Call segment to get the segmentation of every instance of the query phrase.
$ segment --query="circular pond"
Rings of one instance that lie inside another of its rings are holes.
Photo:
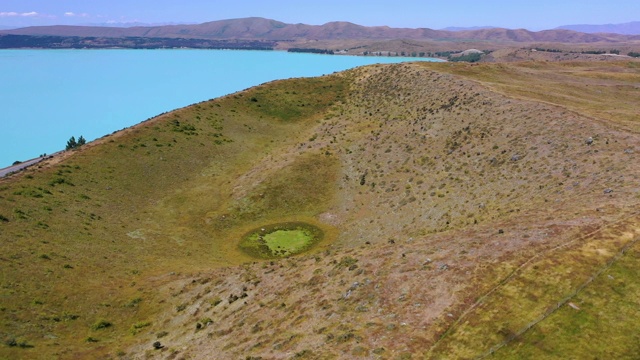
[[[250,255],[255,257],[268,259],[275,258],[282,258],[301,253],[310,249],[324,237],[323,231],[319,228],[313,225],[302,222],[289,222],[267,225],[251,230],[242,237],[239,246],[241,250]]]

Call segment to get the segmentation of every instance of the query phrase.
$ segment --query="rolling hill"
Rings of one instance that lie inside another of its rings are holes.
[[[495,28],[461,31],[448,31],[423,28],[414,29],[408,28],[392,28],[385,26],[368,27],[346,22],[332,22],[321,25],[289,24],[270,19],[258,18],[243,18],[215,21],[193,25],[140,26],[124,28],[85,26],[42,26],[0,31],[0,34],[96,37],[136,37],[226,39],[256,39],[285,41],[296,40],[343,40],[347,39],[372,40],[406,39],[423,40],[456,41],[466,40],[481,41],[591,43],[598,42],[614,42],[638,40],[638,36],[629,36],[617,34],[589,34],[560,29],[535,32],[522,29],[515,30]]]
[[[0,332],[3,336],[0,358],[191,358],[309,359],[358,358],[476,358],[495,354],[501,358],[632,358],[637,352],[639,228],[640,128],[637,118],[638,61],[534,63],[499,64],[413,63],[368,66],[317,78],[276,81],[164,114],[98,140],[11,177],[0,180],[0,233],[2,276],[0,290]],[[319,229],[318,243],[297,256],[256,257],[239,246],[248,236],[279,224],[303,224]]]

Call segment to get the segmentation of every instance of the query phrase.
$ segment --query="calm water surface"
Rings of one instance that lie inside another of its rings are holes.
[[[391,63],[419,60],[415,58],[337,56],[289,53],[276,51],[190,50],[0,50],[0,168],[10,165],[17,160],[24,160],[61,150],[71,136],[83,136],[89,141],[140,122],[163,112],[224,95],[272,80],[295,77],[318,76],[362,65],[377,63]]]

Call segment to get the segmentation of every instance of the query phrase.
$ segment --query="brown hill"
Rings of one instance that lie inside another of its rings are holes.
[[[637,63],[628,60],[615,63],[521,63],[497,64],[415,63],[369,66],[317,78],[278,81],[167,113],[67,154],[67,159],[0,180],[0,335],[0,358],[247,359],[478,358],[504,346],[498,358],[544,358],[552,351],[560,357],[633,358],[637,351],[638,262],[640,258],[638,163],[640,144],[636,91],[640,78]],[[294,220],[310,222],[324,228],[328,237],[306,254],[288,258],[258,259],[241,252],[238,243],[243,234],[262,225]]]
[[[219,39],[257,39],[280,40],[302,40],[375,39],[382,40],[386,39],[447,40],[453,41],[472,40],[522,42],[553,42],[576,43],[612,42],[637,40],[638,36],[629,36],[614,34],[586,34],[568,30],[549,30],[534,32],[522,29],[514,30],[496,28],[457,32],[437,30],[426,28],[392,28],[385,26],[367,27],[347,22],[332,22],[322,25],[288,24],[273,20],[261,18],[243,18],[209,22],[195,25],[176,25],[122,28],[75,26],[52,26],[30,27],[0,32],[0,34],[31,35],[118,37],[177,37]]]

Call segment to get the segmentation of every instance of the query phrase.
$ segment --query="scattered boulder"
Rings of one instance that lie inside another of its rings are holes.
[[[588,145],[592,145],[594,141],[593,137],[589,137],[585,140],[585,144]]]

